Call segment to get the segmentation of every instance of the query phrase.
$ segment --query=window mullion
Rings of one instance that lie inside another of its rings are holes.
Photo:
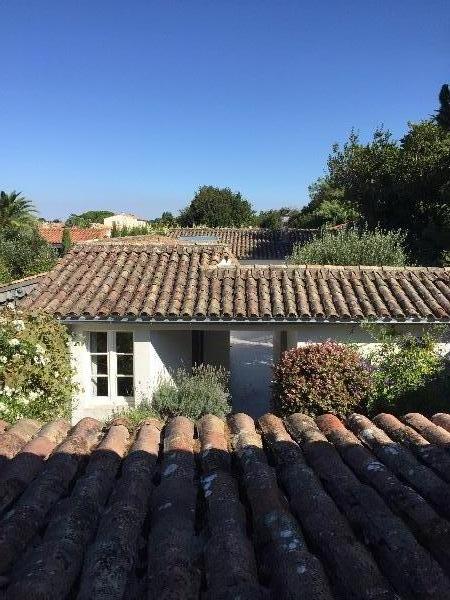
[[[109,377],[110,393],[111,397],[116,398],[117,396],[117,366],[116,343],[116,336],[114,331],[108,331],[108,351],[109,373]]]

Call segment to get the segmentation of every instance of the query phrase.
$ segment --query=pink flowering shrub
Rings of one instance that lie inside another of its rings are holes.
[[[273,385],[273,407],[276,413],[284,415],[300,412],[314,417],[325,412],[330,412],[339,416],[344,416],[359,408],[369,395],[371,387],[371,370],[354,348],[331,341],[326,341],[288,350],[284,353],[274,368]]]

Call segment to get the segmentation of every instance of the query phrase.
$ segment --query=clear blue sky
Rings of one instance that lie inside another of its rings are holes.
[[[404,132],[406,121],[427,117],[437,106],[437,93],[442,83],[450,81],[450,4],[447,0],[309,1],[293,0],[0,0],[1,49],[0,54],[0,189],[21,189],[37,206],[42,215],[52,219],[94,208],[131,211],[146,217],[155,217],[163,210],[179,211],[202,183],[238,189],[259,209],[284,205],[301,206],[307,199],[307,186],[322,174],[331,143],[344,140],[353,125],[365,139],[382,122],[398,136]]]

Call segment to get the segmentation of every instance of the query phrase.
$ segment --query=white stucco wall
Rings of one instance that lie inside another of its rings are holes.
[[[110,415],[114,409],[138,404],[145,400],[151,400],[154,391],[161,380],[170,380],[173,372],[179,368],[190,368],[192,364],[192,329],[159,329],[144,323],[86,323],[71,324],[70,328],[76,338],[72,345],[72,353],[79,392],[75,401],[74,422],[85,416],[103,419]],[[91,365],[88,345],[89,331],[118,331],[133,331],[134,339],[134,382],[135,394],[133,399],[95,397],[91,391]],[[228,330],[213,330],[204,332],[204,363],[221,366],[229,371],[229,359],[230,335]]]
[[[295,328],[287,330],[287,346],[288,348],[301,346],[313,342],[322,342],[330,339],[340,343],[350,343],[358,345],[363,353],[378,344],[369,333],[356,324],[347,324],[329,323],[315,324],[304,323]],[[422,334],[424,330],[424,326],[417,324],[401,324],[396,327],[400,333],[409,333],[418,336]],[[438,345],[438,351],[444,356],[450,357],[450,339],[444,338],[443,342]]]
[[[131,324],[122,323],[114,324],[80,323],[69,327],[75,335],[75,341],[72,345],[72,351],[76,373],[76,381],[79,386],[79,392],[75,401],[75,409],[73,415],[73,422],[83,417],[88,416],[100,419],[107,417],[114,409],[135,404],[152,397],[153,391],[161,379],[170,379],[170,372],[184,366],[189,368],[191,364],[191,331],[185,330],[164,331],[153,329],[143,324]],[[90,357],[88,349],[88,336],[90,331],[120,331],[132,331],[134,335],[134,377],[135,395],[133,399],[127,400],[120,398],[100,398],[91,394],[91,376]]]

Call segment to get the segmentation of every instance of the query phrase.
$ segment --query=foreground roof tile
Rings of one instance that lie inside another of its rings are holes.
[[[105,427],[94,419],[84,419],[71,428],[62,420],[42,426],[22,420],[5,431],[22,438],[22,445],[0,470],[0,494],[10,492],[0,520],[0,595],[13,599],[60,600],[66,598],[188,598],[265,600],[270,597],[344,598],[388,600],[397,598],[448,599],[450,594],[450,526],[447,517],[448,474],[427,449],[446,457],[446,438],[433,422],[450,422],[450,415],[441,414],[430,420],[417,414],[405,416],[407,424],[391,415],[380,415],[372,420],[354,414],[345,422],[330,414],[315,419],[297,413],[284,420],[268,413],[257,422],[243,413],[230,416],[227,423],[209,414],[196,423],[180,416],[164,425],[153,418],[143,422],[133,434],[120,419]],[[19,486],[11,488],[16,475]]]

